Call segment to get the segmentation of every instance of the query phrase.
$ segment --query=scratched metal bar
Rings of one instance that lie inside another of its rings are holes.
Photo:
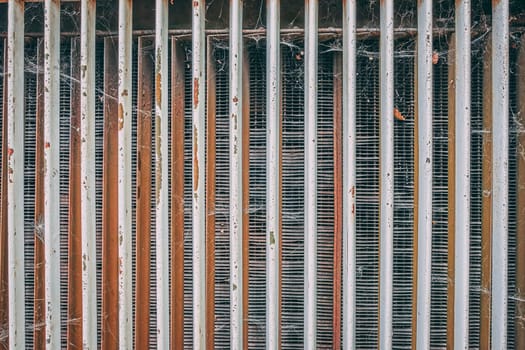
[[[305,127],[304,138],[305,160],[304,167],[305,171],[304,200],[304,245],[304,306],[305,310],[304,321],[304,349],[314,349],[317,345],[317,259],[317,97],[318,35],[318,0],[306,0],[305,5],[305,100]]]
[[[342,79],[343,89],[342,94],[343,122],[343,157],[342,161],[343,173],[343,215],[342,219],[343,249],[343,322],[343,349],[351,350],[355,348],[356,296],[356,162],[356,127],[357,123],[356,104],[356,53],[357,49],[356,34],[356,0],[348,0],[343,3],[343,38]]]
[[[281,179],[281,69],[280,50],[280,2],[276,0],[269,0],[267,6],[267,45],[266,68],[267,80],[266,95],[267,125],[267,147],[266,186],[267,195],[266,260],[267,277],[266,330],[266,348],[276,350],[280,348],[281,302],[280,293],[281,263],[280,259],[281,243],[281,189],[280,183]]]
[[[137,83],[139,92],[137,98],[137,143],[136,218],[136,256],[135,311],[135,346],[139,349],[149,347],[150,299],[150,257],[151,249],[150,245],[151,239],[150,235],[151,223],[150,202],[151,185],[152,181],[151,176],[152,99],[152,91],[153,83],[152,76],[154,63],[153,59],[152,40],[141,36],[138,40],[138,78]]]
[[[516,254],[516,286],[517,294],[515,318],[516,336],[516,340],[515,345],[517,349],[525,348],[525,250],[525,35],[521,34],[520,47],[518,57],[517,70],[516,74],[518,78],[517,87],[518,111],[518,122],[521,127],[518,129],[517,162],[517,196],[516,200],[517,206],[517,230],[516,239],[517,243]]]
[[[415,121],[417,132],[415,161],[417,169],[415,174],[416,202],[416,211],[417,249],[414,249],[417,261],[416,269],[417,273],[416,280],[416,329],[411,330],[416,333],[416,349],[430,349],[431,282],[432,262],[432,190],[433,168],[432,141],[433,101],[432,96],[433,92],[432,31],[432,0],[425,0],[418,3],[417,70],[417,116]]]
[[[192,182],[193,194],[192,198],[193,208],[192,224],[193,234],[193,342],[194,348],[201,349],[206,346],[206,294],[206,261],[205,257],[206,241],[205,177],[205,80],[205,37],[204,33],[205,25],[205,0],[197,0],[193,2],[192,41],[192,107],[193,126],[192,147],[193,158],[192,167]]]
[[[1,144],[0,157],[1,161],[0,190],[0,325],[5,328],[8,327],[8,310],[9,306],[8,287],[8,250],[7,211],[7,121],[7,79],[8,75],[6,74],[7,70],[7,39],[2,40],[2,68],[3,76],[0,81],[1,87],[2,115],[1,128]],[[7,334],[0,342],[0,349],[8,349],[9,336]]]
[[[394,72],[393,58],[394,54],[393,45],[393,0],[382,0],[380,6],[381,35],[380,40],[380,77],[381,81],[380,128],[380,247],[379,306],[379,348],[383,350],[392,348],[392,318],[393,296],[393,232],[394,226],[393,219],[394,189],[394,168],[393,164],[394,152],[393,100],[394,96],[393,76]]]
[[[80,108],[81,118],[80,125],[81,145],[80,156],[81,188],[81,220],[82,280],[82,346],[86,349],[95,349],[97,345],[97,291],[96,268],[96,241],[92,238],[96,236],[96,202],[95,165],[95,42],[96,16],[96,0],[82,0],[81,5],[81,26],[80,63],[81,67],[80,86]]]
[[[46,330],[46,347],[52,349],[60,347],[60,217],[59,213],[60,207],[60,200],[59,177],[60,172],[59,159],[60,148],[59,143],[59,112],[60,46],[60,1],[45,0],[45,6],[44,30],[45,34],[44,45],[44,185],[44,238],[45,272]]]
[[[44,214],[43,165],[44,161],[43,148],[44,143],[43,138],[44,122],[43,118],[44,112],[44,103],[43,99],[44,89],[44,75],[43,71],[44,57],[44,43],[42,38],[37,43],[37,89],[36,124],[35,183],[35,217],[35,223],[42,222]],[[44,266],[44,248],[43,233],[40,225],[35,224],[34,257],[34,274],[35,278],[34,283],[34,323],[36,326],[33,333],[33,345],[36,347],[45,348],[45,308],[44,283],[45,279]]]
[[[508,123],[509,103],[509,4],[508,0],[493,1],[492,14],[492,96],[493,134],[492,151],[493,155],[492,194],[492,284],[496,288],[492,288],[491,317],[491,349],[507,349],[508,264],[508,235],[509,201],[508,197],[509,179],[509,161],[508,157],[509,143],[509,127]]]
[[[156,308],[157,312],[156,325],[157,345],[159,349],[168,349],[170,341],[169,332],[169,312],[161,312],[169,309],[169,223],[168,211],[169,207],[168,196],[168,142],[168,49],[168,0],[157,0],[155,10],[156,17],[155,53],[155,180],[156,187],[155,196],[155,215],[156,223],[155,227],[156,243]]]
[[[115,166],[118,162],[118,117],[117,113],[118,107],[118,62],[117,39],[111,38],[104,38],[104,112],[103,144],[102,207],[102,304],[101,341],[102,349],[113,349],[118,346],[119,333],[118,320],[118,280],[119,276],[118,263],[118,170]]]
[[[119,347],[128,349],[132,348],[132,318],[132,245],[131,188],[131,150],[132,100],[132,10],[133,3],[129,0],[119,0],[119,34],[118,65],[119,78],[118,95],[118,203],[118,215],[119,299]]]

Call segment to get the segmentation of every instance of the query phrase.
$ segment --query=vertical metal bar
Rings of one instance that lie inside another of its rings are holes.
[[[382,0],[380,4],[380,27],[381,31],[380,40],[380,79],[381,83],[380,122],[380,204],[380,270],[379,293],[379,348],[383,350],[390,349],[392,345],[392,323],[393,275],[393,210],[394,200],[393,196],[394,186],[394,169],[393,164],[394,154],[393,99],[394,95],[393,78],[394,71],[393,62],[393,0]]]
[[[156,328],[158,349],[169,349],[169,312],[161,312],[169,309],[169,233],[168,210],[169,206],[168,197],[168,142],[168,20],[168,0],[156,0],[156,16],[155,45],[156,49],[155,80],[155,177],[156,189],[155,193],[156,243],[156,268],[157,290],[156,295],[157,323]]]
[[[450,350],[454,348],[454,315],[455,305],[454,301],[455,297],[455,253],[456,231],[455,219],[456,215],[456,181],[455,176],[456,170],[456,143],[455,139],[456,135],[456,85],[455,81],[456,71],[456,54],[453,49],[449,49],[448,54],[448,79],[449,83],[448,88],[448,151],[449,156],[448,161],[448,252],[447,267],[448,271],[447,296],[447,349]],[[456,34],[451,34],[449,42],[449,48],[456,48]]]
[[[343,4],[343,92],[342,96],[343,116],[343,223],[343,348],[348,350],[355,349],[356,280],[356,162],[356,50],[356,0],[346,0]]]
[[[281,177],[281,95],[280,28],[280,0],[267,0],[267,62],[266,66],[267,82],[266,94],[267,112],[267,161],[266,171],[267,203],[266,253],[267,285],[266,322],[266,348],[270,350],[277,350],[280,346],[280,328],[281,324],[280,303],[280,283],[281,263],[280,258],[281,244],[281,199],[280,185]]]
[[[140,349],[145,349],[149,347],[150,306],[150,247],[151,237],[150,233],[151,225],[151,181],[152,113],[153,60],[151,47],[152,43],[150,38],[138,37],[138,89],[137,104],[138,108],[137,115],[137,165],[136,196],[136,264],[135,303],[135,348]]]
[[[2,116],[2,141],[0,154],[1,159],[0,196],[0,323],[3,327],[8,326],[9,321],[8,314],[9,305],[8,286],[8,241],[7,218],[7,131],[8,127],[7,88],[7,59],[7,39],[3,39],[3,72],[2,99],[3,103]],[[7,333],[0,341],[0,350],[8,349],[9,337]]]
[[[433,68],[432,57],[432,0],[423,0],[418,3],[417,73],[417,117],[416,121],[417,135],[417,151],[415,181],[417,181],[417,245],[417,278],[416,291],[417,295],[416,332],[416,349],[430,349],[430,325],[432,246],[432,134],[432,72]]]
[[[192,38],[192,82],[193,86],[192,95],[193,140],[192,147],[193,156],[192,169],[192,185],[193,193],[192,197],[193,213],[192,219],[193,237],[193,347],[200,350],[206,346],[206,263],[205,255],[206,243],[206,231],[205,182],[205,87],[204,83],[205,75],[205,0],[194,0],[193,5]]]
[[[81,69],[81,76],[80,80],[81,90],[80,100],[81,108],[81,184],[81,231],[82,253],[82,341],[84,349],[97,349],[97,295],[96,262],[96,213],[95,161],[95,41],[96,19],[96,0],[81,0],[81,55],[80,59]]]
[[[206,204],[207,208],[206,223],[206,287],[207,291],[206,296],[206,312],[207,318],[206,327],[207,341],[206,348],[209,350],[214,350],[215,316],[215,253],[216,189],[216,67],[214,54],[212,37],[208,37],[207,42],[207,135],[206,192]]]
[[[481,268],[480,318],[480,349],[489,349],[491,341],[490,321],[491,319],[491,291],[492,287],[491,280],[492,246],[492,148],[492,126],[493,122],[492,107],[492,88],[485,88],[483,91],[483,119],[482,152],[482,199],[481,226]],[[492,87],[492,65],[490,62],[492,55],[491,33],[489,33],[484,54],[483,77],[483,87]]]
[[[242,166],[243,152],[243,126],[244,122],[242,104],[243,106],[242,74],[243,59],[242,18],[243,0],[232,0],[230,7],[230,43],[229,62],[230,100],[229,104],[230,116],[230,208],[230,301],[231,341],[230,345],[232,349],[243,349],[243,317],[244,313],[243,306],[243,218],[243,170]]]
[[[118,59],[116,38],[108,37],[104,39],[104,106],[103,159],[102,204],[102,313],[101,317],[102,341],[102,349],[114,349],[118,347],[119,331],[118,320],[119,290],[118,283],[119,279],[118,220],[118,168],[114,166],[118,163]]]
[[[456,4],[456,42],[455,49],[456,53],[455,62],[455,184],[455,242],[454,275],[454,349],[466,349],[468,345],[469,315],[469,263],[470,241],[470,122],[471,114],[470,110],[471,92],[471,59],[470,0],[458,0]]]
[[[493,236],[492,243],[492,284],[498,288],[492,288],[492,302],[491,307],[492,325],[492,349],[507,349],[508,265],[508,179],[509,123],[508,115],[509,111],[509,0],[495,0],[493,4],[492,61],[492,80],[493,148],[492,231]]]
[[[304,216],[305,248],[304,255],[305,265],[304,272],[304,301],[305,305],[304,326],[304,349],[316,349],[317,307],[317,102],[318,36],[318,0],[306,0],[305,5],[305,136],[304,140],[305,154],[305,190],[304,201],[305,211]]]
[[[59,176],[60,172],[59,159],[60,148],[59,141],[59,110],[60,54],[60,1],[45,0],[44,50],[45,54],[44,61],[44,195],[45,285],[46,315],[46,339],[47,347],[51,349],[60,348],[60,217],[59,210],[60,199]]]
[[[119,279],[119,347],[128,349],[132,347],[132,255],[131,204],[131,158],[132,92],[132,4],[132,0],[119,0],[119,47],[118,54],[119,58],[118,67],[119,76],[118,97],[119,102],[118,109],[118,155],[118,215]]]
[[[515,318],[516,322],[516,348],[519,349],[525,348],[525,35],[522,35],[518,57],[516,77],[518,77],[517,83],[518,105],[518,122],[520,126],[518,133],[517,158],[517,213],[517,235],[516,239],[517,243],[516,260],[516,293],[517,293]]]
[[[24,44],[24,0],[13,0],[8,3],[7,81],[7,167],[7,204],[8,262],[9,336],[9,349],[25,348],[25,324],[24,237],[24,106]]]
[[[184,109],[185,103],[184,99],[185,93],[185,54],[184,49],[180,43],[172,37],[172,125],[172,192],[171,196],[172,202],[172,223],[171,228],[172,240],[171,244],[172,262],[172,279],[171,298],[172,302],[171,315],[171,332],[172,336],[171,349],[182,349],[184,345],[184,127],[185,113]]]
[[[45,278],[44,266],[45,266],[43,230],[44,216],[44,179],[43,175],[44,163],[44,72],[43,68],[44,64],[44,40],[40,37],[37,42],[37,72],[36,127],[35,177],[35,185],[34,232],[34,315],[33,346],[36,348],[45,348]]]
[[[342,287],[341,283],[342,271],[343,225],[343,142],[342,134],[343,130],[342,107],[342,83],[343,79],[342,72],[342,62],[343,56],[339,53],[334,53],[333,68],[333,128],[334,176],[334,245],[333,250],[334,254],[333,263],[333,310],[332,315],[333,333],[332,348],[335,350],[341,350],[341,304],[342,298],[341,293]]]

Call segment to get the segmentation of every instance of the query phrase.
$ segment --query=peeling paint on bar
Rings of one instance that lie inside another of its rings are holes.
[[[509,179],[509,83],[509,0],[494,0],[492,10],[492,102],[493,128],[492,157],[493,161],[492,188],[492,284],[491,323],[491,350],[502,350],[507,348],[508,280],[508,233],[509,203],[508,197]]]
[[[280,255],[281,229],[280,225],[281,215],[281,193],[280,189],[281,169],[281,140],[280,136],[281,128],[281,73],[280,50],[280,0],[269,0],[267,4],[267,59],[266,63],[267,85],[266,91],[267,115],[267,151],[266,182],[267,197],[266,258],[267,292],[266,315],[266,349],[277,350],[280,346],[280,331],[281,325],[280,302],[280,280],[281,268]]]
[[[432,190],[433,166],[432,139],[433,135],[432,126],[433,119],[432,78],[433,65],[432,34],[432,0],[420,0],[418,4],[417,72],[417,108],[415,124],[417,137],[417,149],[415,161],[415,178],[417,182],[415,194],[415,204],[417,215],[415,222],[417,226],[417,247],[414,251],[417,258],[416,273],[416,291],[415,319],[416,329],[411,330],[416,333],[416,349],[430,349],[431,282],[432,258]]]
[[[193,124],[193,161],[192,165],[193,171],[192,185],[193,192],[192,199],[193,257],[193,347],[197,349],[204,349],[206,344],[206,239],[205,175],[205,118],[205,89],[204,85],[205,81],[205,0],[195,0],[193,4],[192,39],[192,56],[193,106],[192,114]]]
[[[394,195],[394,122],[393,109],[394,90],[393,81],[394,77],[393,20],[393,0],[382,0],[380,8],[380,23],[381,27],[380,46],[380,83],[381,87],[380,96],[380,192],[380,210],[379,285],[379,349],[384,350],[391,349],[393,332],[392,320],[393,294],[393,236],[394,226],[393,217]]]
[[[46,0],[44,6],[44,30],[45,34],[44,47],[44,140],[45,144],[44,151],[44,232],[45,262],[46,340],[47,347],[52,349],[60,347],[60,239],[59,235],[60,229],[60,195],[59,180],[60,176],[59,157],[59,103],[60,93],[59,89],[60,69],[60,1]]]
[[[455,196],[455,216],[454,273],[454,349],[467,349],[469,344],[469,291],[470,215],[470,126],[471,110],[470,106],[471,96],[471,64],[470,0],[456,0],[456,8],[455,77],[454,81],[455,87],[455,175],[455,193],[450,194]]]
[[[118,227],[119,271],[119,347],[123,349],[131,349],[133,340],[132,331],[132,261],[131,190],[131,142],[132,106],[131,94],[127,94],[132,88],[132,77],[131,73],[132,63],[132,0],[119,0],[119,38],[118,61],[119,80],[118,93],[119,107],[118,154]]]

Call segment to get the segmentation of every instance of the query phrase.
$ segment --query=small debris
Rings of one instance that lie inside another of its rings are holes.
[[[397,108],[394,108],[394,115],[395,119],[402,121],[406,121],[406,119]]]

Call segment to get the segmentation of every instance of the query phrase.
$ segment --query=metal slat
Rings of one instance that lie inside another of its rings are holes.
[[[45,37],[44,42],[44,107],[44,213],[45,289],[46,311],[46,347],[51,349],[60,347],[60,216],[59,212],[60,206],[60,197],[59,176],[60,172],[59,159],[60,148],[59,143],[59,102],[60,56],[60,1],[45,0],[44,21],[45,21],[44,30]]]
[[[454,79],[455,89],[455,109],[454,113],[455,125],[454,141],[455,145],[455,162],[454,167],[455,191],[450,194],[454,196],[455,217],[454,271],[454,333],[453,340],[455,349],[468,349],[469,331],[469,284],[470,240],[470,148],[471,88],[471,57],[470,0],[459,0],[456,4],[455,75]]]
[[[119,39],[118,62],[119,81],[118,92],[118,199],[118,208],[119,286],[119,347],[128,349],[132,347],[132,267],[132,244],[131,199],[131,157],[132,93],[132,0],[119,0]]]
[[[266,315],[266,348],[276,350],[280,348],[281,304],[280,292],[281,286],[280,280],[281,276],[281,238],[282,232],[280,223],[282,214],[281,209],[281,123],[281,78],[280,45],[280,2],[276,0],[269,0],[267,6],[267,44],[266,63],[267,85],[266,89],[267,131],[267,152],[266,185],[267,196],[266,259],[267,278],[266,283],[267,292]]]
[[[7,128],[8,121],[7,92],[7,63],[7,38],[2,41],[3,56],[2,67],[4,73],[1,81],[2,83],[2,135],[0,156],[1,160],[0,191],[0,324],[4,325],[8,325],[9,321],[8,314],[9,303],[8,288],[8,241],[7,218]],[[7,333],[0,341],[0,349],[8,349],[9,337]]]
[[[312,349],[316,347],[317,336],[316,332],[317,320],[317,194],[317,95],[318,37],[318,0],[305,0],[305,99],[304,103],[305,113],[305,124],[304,140],[305,158],[304,169],[305,173],[304,194],[304,255],[304,306],[305,310],[304,319],[304,349]]]
[[[493,25],[492,30],[492,96],[493,134],[492,151],[493,155],[492,209],[492,284],[496,288],[492,288],[491,317],[491,349],[507,349],[508,267],[508,234],[509,201],[508,197],[509,179],[508,161],[509,141],[509,123],[508,119],[509,107],[509,4],[508,0],[493,1],[492,14]]]
[[[204,34],[205,24],[205,0],[197,0],[193,2],[192,41],[192,113],[193,120],[192,149],[192,187],[193,193],[192,197],[193,209],[192,218],[193,240],[193,338],[193,348],[201,349],[206,346],[206,263],[205,255],[206,243],[206,236],[205,177],[205,69],[205,38]]]
[[[393,102],[394,94],[393,77],[394,73],[393,58],[394,54],[393,47],[393,0],[382,0],[380,7],[380,20],[381,24],[380,45],[380,77],[381,81],[380,126],[380,244],[380,256],[379,262],[380,268],[379,275],[379,348],[383,350],[390,349],[392,345],[393,268],[393,227],[394,183],[394,168],[393,164],[394,154],[394,129]]]
[[[415,227],[417,224],[417,247],[414,251],[417,261],[416,269],[417,273],[416,278],[416,329],[412,329],[416,334],[416,349],[430,349],[431,282],[432,262],[432,212],[433,154],[432,150],[433,144],[432,140],[433,134],[432,128],[433,112],[432,88],[433,80],[432,73],[433,69],[432,32],[432,1],[426,0],[418,3],[417,71],[417,110],[416,125],[417,133],[415,158],[416,166],[415,181],[417,181],[415,195],[415,204],[416,212]]]
[[[118,244],[118,168],[114,166],[119,163],[118,152],[118,59],[117,39],[109,37],[104,39],[104,106],[103,149],[102,212],[102,313],[101,317],[102,339],[101,345],[103,349],[113,349],[118,346],[119,332],[118,320],[119,312],[119,288],[118,284],[119,278],[119,268],[118,259],[119,255]]]
[[[153,82],[152,78],[154,62],[153,63],[154,52],[152,48],[152,42],[149,38],[139,37],[138,42],[138,78],[137,83],[138,87],[137,102],[138,109],[137,114],[137,146],[136,215],[136,272],[135,295],[135,346],[139,349],[149,347],[150,301],[150,272],[151,237],[150,233],[151,227],[151,186],[152,182],[151,173],[152,127],[152,92]]]
[[[82,281],[82,345],[84,349],[95,349],[97,345],[97,291],[96,268],[96,243],[94,237],[96,237],[96,201],[95,166],[95,41],[96,19],[96,0],[82,0],[81,5],[81,32],[80,63],[81,67],[80,86],[80,109],[81,117],[80,128],[81,140],[80,161],[81,183],[81,213]]]
[[[357,49],[356,34],[356,0],[345,0],[343,4],[343,44],[342,79],[343,89],[342,93],[343,123],[343,189],[343,216],[342,220],[343,240],[343,348],[348,350],[355,349],[356,296],[356,162],[356,146],[357,142],[356,135],[357,118],[356,107],[356,53]]]

